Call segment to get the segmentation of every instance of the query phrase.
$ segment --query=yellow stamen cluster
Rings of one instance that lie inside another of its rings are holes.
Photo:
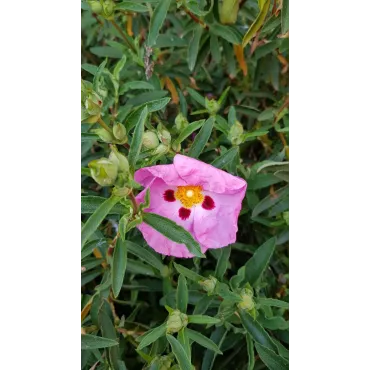
[[[185,208],[190,208],[195,205],[200,203],[204,201],[204,196],[202,193],[202,187],[200,186],[178,186],[176,191],[175,194],[175,198],[180,201]]]

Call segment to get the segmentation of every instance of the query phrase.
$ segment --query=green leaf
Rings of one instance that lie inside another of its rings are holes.
[[[109,212],[113,207],[119,200],[119,197],[112,196],[104,201],[94,212],[89,218],[86,222],[82,228],[81,233],[81,241],[82,247],[90,237],[95,231],[104,219],[109,213]]]
[[[179,244],[185,244],[189,251],[191,253],[198,257],[205,257],[201,251],[199,244],[195,241],[191,234],[182,227],[171,220],[159,215],[152,213],[145,212],[143,216],[143,221],[165,236],[169,239]]]
[[[220,255],[217,261],[217,263],[215,271],[215,276],[218,280],[222,280],[223,277],[227,269],[228,264],[231,251],[231,247],[225,247],[221,249]]]
[[[108,198],[101,197],[97,196],[82,196],[81,199],[81,213],[84,214],[90,214],[95,212],[97,208],[103,204]],[[109,211],[108,215],[115,214],[121,214],[125,211],[123,205],[119,204],[115,204]]]
[[[205,315],[188,315],[188,317],[189,323],[198,324],[205,324],[210,325],[217,324],[222,321],[220,319]]]
[[[271,0],[260,0],[259,3],[260,11],[256,19],[253,23],[248,29],[246,33],[243,38],[242,43],[243,48],[244,48],[262,26],[267,14],[269,10]]]
[[[148,8],[145,6],[137,3],[133,1],[124,1],[120,3],[115,5],[115,9],[117,10],[121,9],[122,10],[134,12],[148,12]]]
[[[145,122],[147,118],[148,114],[148,108],[145,106],[142,110],[140,114],[139,118],[136,124],[128,156],[128,161],[131,167],[134,168],[142,146],[142,140],[144,129]]]
[[[197,102],[204,107],[205,107],[205,98],[202,96],[195,90],[189,87],[186,88],[186,89],[191,97]]]
[[[149,32],[147,41],[147,45],[151,47],[155,45],[156,44],[156,40],[158,36],[160,28],[161,28],[167,15],[168,10],[171,2],[171,0],[161,0],[157,6],[156,7],[150,20],[149,28]]]
[[[120,95],[124,94],[126,91],[133,90],[141,90],[139,89],[148,90],[154,90],[154,86],[151,84],[145,81],[130,81],[123,84],[120,89],[119,92]]]
[[[92,335],[86,334],[82,335],[81,336],[81,349],[84,350],[89,350],[93,349],[110,347],[118,345],[119,343],[115,340],[110,339]]]
[[[193,367],[189,358],[187,355],[185,350],[179,341],[171,335],[166,335],[167,340],[170,344],[173,354],[174,354],[179,365],[181,370],[193,370]]]
[[[289,190],[289,186],[283,186],[285,187],[281,188],[274,193],[276,194],[270,194],[259,202],[254,208],[251,217],[254,218],[258,216],[261,213],[270,208],[277,203],[288,194]]]
[[[210,49],[212,57],[215,63],[220,63],[221,59],[220,46],[218,41],[218,37],[215,35],[211,35],[210,40]]]
[[[244,278],[243,283],[248,283],[252,285],[252,286],[256,284],[262,275],[269,263],[270,259],[274,252],[276,244],[276,237],[272,237],[259,247],[253,255],[247,262],[245,265],[245,274]]]
[[[122,59],[119,61],[118,61],[113,70],[113,76],[118,83],[120,78],[120,73],[123,68],[125,65],[127,59],[126,55],[123,55]]]
[[[164,269],[165,265],[162,263],[158,257],[158,254],[156,253],[151,249],[149,249],[127,240],[125,243],[127,247],[127,251],[132,254],[136,256],[156,269],[160,272]]]
[[[95,47],[91,47],[90,50],[91,53],[100,57],[105,57],[121,59],[123,56],[123,51],[114,47],[110,46],[97,46]]]
[[[107,62],[107,60],[104,60],[99,66],[94,76],[93,83],[93,89],[96,91],[100,90],[99,89],[100,78],[102,74],[104,69]]]
[[[188,63],[190,71],[193,71],[197,58],[199,50],[199,45],[202,33],[203,33],[203,27],[200,25],[196,25],[196,27],[194,31],[193,32],[193,36],[191,40],[190,41],[188,49]]]
[[[240,318],[243,326],[253,338],[255,342],[259,343],[265,346],[274,351],[278,351],[277,350],[276,346],[271,338],[268,334],[258,322],[258,321],[254,320],[250,314],[243,310],[239,310]]]
[[[190,157],[197,158],[199,157],[208,141],[212,132],[213,126],[215,121],[215,117],[212,117],[208,118],[195,138],[193,143],[190,149],[188,154]]]
[[[201,315],[205,313],[212,302],[213,301],[213,297],[212,296],[204,295],[196,304],[194,308],[193,315]]]
[[[223,354],[220,350],[219,348],[213,341],[202,334],[196,331],[186,328],[187,334],[188,332],[189,339],[194,341],[202,346],[215,352],[222,355]]]
[[[258,353],[261,359],[270,370],[289,370],[289,364],[287,360],[280,356],[270,349],[256,342],[255,346]]]
[[[283,0],[281,15],[281,32],[282,34],[286,34],[288,32],[289,28],[289,0]]]
[[[174,266],[180,275],[181,274],[182,274],[187,278],[195,282],[197,282],[206,280],[204,277],[181,265],[174,262]]]
[[[214,160],[211,164],[212,165],[217,168],[222,169],[232,162],[238,153],[239,151],[239,147],[237,146],[231,148],[225,152],[219,157]]]
[[[114,248],[112,267],[112,289],[114,297],[118,297],[123,284],[127,263],[127,248],[124,241],[119,237],[116,244]]]
[[[259,298],[257,302],[261,305],[272,307],[286,308],[287,310],[289,307],[289,303],[287,302],[276,299],[270,298]]]
[[[140,350],[144,348],[154,342],[161,337],[165,335],[166,331],[166,323],[163,323],[163,324],[155,328],[150,330],[141,336],[136,339],[140,343],[137,349]]]
[[[209,25],[210,32],[215,35],[220,37],[231,43],[236,45],[241,44],[242,39],[240,34],[230,26],[227,26],[216,23]]]
[[[188,329],[186,328],[182,328],[178,333],[178,337],[177,335],[178,340],[184,349],[186,354],[189,359],[191,358],[191,349],[189,340]]]
[[[199,5],[199,1],[194,0],[186,1],[185,5],[192,13],[202,17],[206,16],[212,9],[214,4],[214,0],[211,0],[209,9],[205,11],[200,9]]]
[[[204,124],[205,120],[203,120],[205,119],[193,122],[190,124],[180,132],[179,137],[174,140],[174,144],[179,144],[181,143],[195,131],[201,127]]]
[[[247,370],[253,370],[254,368],[255,363],[254,350],[254,346],[252,338],[250,334],[248,332],[246,335],[247,348],[248,356],[248,365]]]
[[[187,283],[185,277],[181,274],[180,273],[178,280],[178,284],[177,288],[176,299],[177,309],[181,311],[182,313],[186,313],[187,312],[188,298],[188,290]]]
[[[218,347],[220,349],[225,339],[228,332],[223,326],[220,326],[215,329],[212,333],[210,338]],[[209,350],[207,350],[204,355],[201,370],[211,370],[213,367],[214,362],[217,355],[217,353],[213,351]]]

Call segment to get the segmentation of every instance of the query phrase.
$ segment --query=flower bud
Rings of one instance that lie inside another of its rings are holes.
[[[101,159],[94,160],[89,163],[88,166],[91,170],[91,176],[99,185],[104,186],[109,186],[114,184],[117,177],[118,172],[118,168],[116,164],[106,158],[99,158]]]
[[[127,187],[118,187],[116,186],[113,190],[113,195],[121,197],[126,197],[131,191],[131,189]],[[120,176],[119,174],[118,177]],[[118,182],[117,180],[116,183]]]
[[[182,313],[178,310],[174,310],[169,316],[169,319],[168,319],[166,324],[167,328],[167,333],[173,334],[179,331],[183,328],[187,326],[188,322],[188,318],[186,314]]]
[[[175,123],[176,129],[180,132],[187,127],[189,123],[185,116],[180,112],[176,117],[175,119]]]
[[[199,282],[199,283],[208,294],[212,294],[214,292],[216,285],[218,281],[215,277],[211,276],[210,275],[209,279],[202,281]]]
[[[254,309],[255,305],[253,298],[253,291],[249,289],[245,288],[241,294],[242,302],[239,303],[238,306],[240,309],[250,311]]]
[[[170,145],[171,141],[171,136],[170,132],[166,129],[164,125],[160,123],[159,125],[158,123],[157,130],[158,136],[161,142],[166,145]]]
[[[239,8],[239,0],[223,0],[220,10],[220,20],[222,24],[234,24],[236,21]]]
[[[112,150],[109,156],[109,160],[110,160],[117,165],[118,169],[119,172],[128,173],[129,171],[129,164],[127,158],[121,153],[118,150],[115,146],[112,146]]]
[[[92,12],[97,14],[101,14],[103,10],[103,7],[99,1],[87,1],[88,4],[91,8]]]
[[[119,123],[115,123],[113,127],[113,133],[114,137],[120,141],[122,141],[127,140],[126,129],[123,124]]]
[[[166,154],[168,152],[169,148],[169,146],[163,144],[159,144],[157,148],[153,150],[152,154],[155,155],[159,155]]]
[[[230,140],[233,145],[239,145],[243,140],[243,134],[244,132],[242,124],[238,121],[236,121],[231,127],[228,135],[228,139]]]
[[[179,143],[173,142],[171,147],[172,147],[173,150],[178,153],[179,151],[180,153],[181,148],[181,144]]]
[[[103,102],[101,97],[94,91],[90,82],[82,80],[81,89],[81,105],[82,115],[81,120],[86,123],[96,123],[101,114],[101,110]]]
[[[220,107],[217,101],[213,99],[209,100],[206,97],[205,102],[205,104],[206,108],[209,113],[209,114],[214,115],[217,113],[220,108]]]
[[[151,131],[145,131],[143,135],[143,146],[147,149],[153,149],[157,148],[159,144],[159,140],[157,135],[155,132]]]
[[[168,356],[161,356],[160,360],[159,361],[159,370],[170,370],[172,363],[171,358]]]
[[[110,0],[105,0],[103,3],[103,16],[107,19],[113,19],[115,7],[115,5],[114,1]]]
[[[108,143],[112,143],[114,140],[114,138],[112,134],[103,128],[100,128],[92,130],[93,133],[97,134],[102,141]]]

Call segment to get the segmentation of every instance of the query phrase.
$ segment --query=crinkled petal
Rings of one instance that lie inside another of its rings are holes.
[[[168,186],[163,180],[156,178],[149,184],[151,195],[150,207],[144,211],[154,213],[170,219],[176,222],[190,232],[193,233],[194,208],[193,208],[189,218],[186,220],[182,220],[179,215],[179,210],[182,206],[178,199],[174,202],[168,202],[164,200],[163,195],[166,190],[171,189],[175,190],[175,187]],[[179,244],[172,241],[145,223],[141,223],[138,227],[147,243],[151,247],[159,253],[173,256],[186,258],[193,257],[184,244]],[[145,188],[136,198],[139,203],[143,202],[146,190]]]
[[[134,180],[144,186],[148,186],[152,181],[153,179],[158,178],[162,179],[166,184],[173,186],[177,186],[186,185],[186,183],[178,174],[173,164],[168,165],[160,165],[143,168],[137,171],[134,176]]]
[[[208,164],[189,157],[177,154],[174,158],[174,166],[179,176],[185,181],[187,185],[201,185],[205,191],[221,194],[234,194],[246,189],[246,182],[241,178],[231,175]]]
[[[193,228],[195,236],[204,249],[222,248],[236,241],[236,235],[238,228],[237,223],[242,201],[245,195],[246,186],[238,192],[231,195],[229,194],[220,194],[208,192],[204,192],[205,195],[209,195],[213,200],[215,204],[215,208],[211,210],[204,209],[201,205],[195,207]]]

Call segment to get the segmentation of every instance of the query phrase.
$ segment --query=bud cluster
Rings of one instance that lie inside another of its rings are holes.
[[[182,313],[178,310],[173,310],[170,314],[166,324],[167,329],[167,333],[172,334],[178,332],[183,328],[187,326],[188,322],[188,317],[186,314]]]
[[[205,281],[200,281],[199,283],[208,294],[209,295],[213,294],[215,290],[218,280],[214,277],[213,276],[209,276],[209,279],[203,280]]]
[[[110,20],[114,18],[115,4],[113,0],[88,0],[87,2],[89,5],[93,13],[103,16],[106,19]]]
[[[102,141],[107,143],[122,144],[120,145],[127,143],[128,140],[127,133],[125,126],[121,123],[115,123],[112,131],[107,131],[107,130],[103,128],[98,128],[91,131],[96,134],[97,134]]]
[[[242,310],[245,310],[252,314],[252,316],[255,316],[256,312],[255,305],[255,303],[253,299],[253,292],[252,288],[251,288],[248,283],[247,287],[242,290],[240,294],[242,301],[238,304],[238,308]]]
[[[81,121],[85,123],[90,123],[92,124],[97,122],[100,117],[101,113],[102,105],[103,104],[102,99],[99,94],[94,91],[91,83],[87,81],[82,80],[81,89]]]
[[[151,130],[145,131],[143,135],[143,148],[153,151],[150,153],[153,155],[161,155],[167,153],[170,147],[171,143],[171,134],[161,122],[157,127],[157,131]]]
[[[243,142],[243,138],[244,130],[242,124],[238,121],[236,121],[231,127],[229,132],[228,134],[228,138],[231,142],[234,145],[238,145],[242,143]]]

